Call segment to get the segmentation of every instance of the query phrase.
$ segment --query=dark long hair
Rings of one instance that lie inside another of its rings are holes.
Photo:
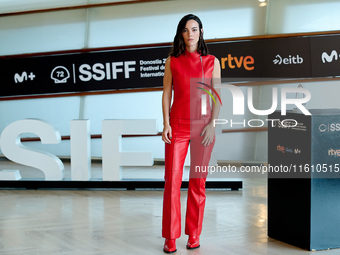
[[[169,56],[173,56],[177,57],[185,53],[185,43],[183,38],[182,33],[186,25],[187,21],[191,20],[195,20],[199,25],[199,29],[200,35],[198,43],[197,52],[201,54],[202,56],[206,56],[208,53],[208,49],[206,44],[204,41],[203,36],[203,32],[201,32],[203,26],[201,21],[197,16],[192,14],[188,14],[181,19],[177,27],[177,31],[174,40],[172,49]]]

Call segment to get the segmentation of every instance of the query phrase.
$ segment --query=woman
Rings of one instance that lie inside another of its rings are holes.
[[[203,38],[203,31],[202,24],[199,18],[191,13],[182,18],[178,25],[172,51],[165,64],[165,70],[163,82],[163,95],[162,100],[164,129],[162,135],[162,139],[165,143],[165,181],[163,207],[162,235],[165,239],[163,252],[170,253],[176,252],[176,239],[180,237],[181,231],[180,187],[181,187],[184,162],[190,141],[190,153],[191,157],[185,231],[188,236],[187,249],[197,249],[200,245],[199,238],[201,233],[205,201],[205,184],[207,172],[195,172],[195,166],[208,166],[215,139],[213,120],[217,119],[220,107],[219,100],[210,108],[209,99],[202,102],[208,102],[206,114],[201,108],[202,100],[208,94],[203,92],[203,87],[208,91],[212,81],[220,78],[220,65],[218,59],[208,54],[208,50]],[[170,110],[172,95],[172,88],[174,92],[174,100]]]

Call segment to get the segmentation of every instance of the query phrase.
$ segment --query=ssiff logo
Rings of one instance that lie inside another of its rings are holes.
[[[333,123],[329,124],[330,123],[326,124],[321,124],[319,127],[319,131],[322,132],[339,132],[340,130],[340,123]]]
[[[202,115],[206,115],[207,113],[207,109],[206,105],[207,103],[207,99],[206,94],[202,94],[201,99],[201,113]],[[197,82],[197,83],[207,87],[208,89],[212,90],[212,91],[217,97],[218,98],[221,105],[222,107],[222,102],[220,97],[216,90],[213,87],[206,84],[202,82]],[[197,87],[197,88],[202,90],[208,94],[212,99],[214,101],[215,105],[217,104],[215,99],[211,92],[206,89],[205,89],[202,87]]]
[[[51,79],[53,79],[56,84],[61,83],[66,83],[68,78],[70,78],[70,74],[67,68],[63,66],[58,66],[54,68],[51,73]]]

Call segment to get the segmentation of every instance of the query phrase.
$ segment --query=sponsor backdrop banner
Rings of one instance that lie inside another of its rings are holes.
[[[78,53],[59,55],[19,58],[0,58],[0,82],[1,86],[0,97],[24,95],[63,93],[121,89],[161,87],[164,74],[164,64],[171,47],[156,47],[84,53]],[[209,51],[221,61],[222,78],[241,79],[248,80],[252,78],[298,78],[335,76],[340,75],[340,35],[330,36],[297,37],[289,38],[265,39],[244,41],[209,43]]]
[[[328,76],[340,76],[340,61],[339,57],[340,51],[340,35],[335,35],[333,36],[319,36],[310,38],[310,48],[312,53],[311,56],[311,62],[312,60],[311,66],[313,77]]]
[[[263,76],[263,62],[264,48],[263,41],[257,40],[252,40],[250,41],[230,42],[216,43],[208,44],[209,51],[212,55],[216,56],[219,60],[221,65],[221,74],[222,78],[259,78]]]
[[[263,43],[265,49],[265,53],[263,56],[263,77],[288,78],[296,78],[311,77],[310,56],[309,38],[300,38],[292,38],[270,39],[265,40]]]
[[[0,61],[0,80],[2,89],[0,93],[0,96],[29,95],[36,94],[57,93],[78,92],[104,90],[142,88],[162,86],[162,80],[164,73],[164,64],[170,47],[161,47],[157,48],[153,48],[99,52],[70,54],[62,55],[5,59]]]

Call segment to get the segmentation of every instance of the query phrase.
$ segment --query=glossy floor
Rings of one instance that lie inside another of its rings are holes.
[[[26,255],[47,254],[85,255],[124,254],[162,254],[164,240],[161,236],[162,190],[139,190],[135,191],[113,190],[8,190],[0,190],[0,255],[7,255],[22,254]],[[207,200],[201,244],[199,249],[189,251],[185,249],[187,237],[182,228],[183,236],[177,240],[177,254],[203,255],[218,254],[244,255],[255,254],[325,254],[329,255],[340,254],[340,249],[326,251],[310,252],[275,240],[267,237],[267,181],[263,178],[251,179],[247,178],[243,180],[244,189],[239,191],[221,190],[207,190]],[[184,218],[186,206],[186,191],[182,191],[182,221],[184,226]],[[130,176],[135,171],[130,169]]]

